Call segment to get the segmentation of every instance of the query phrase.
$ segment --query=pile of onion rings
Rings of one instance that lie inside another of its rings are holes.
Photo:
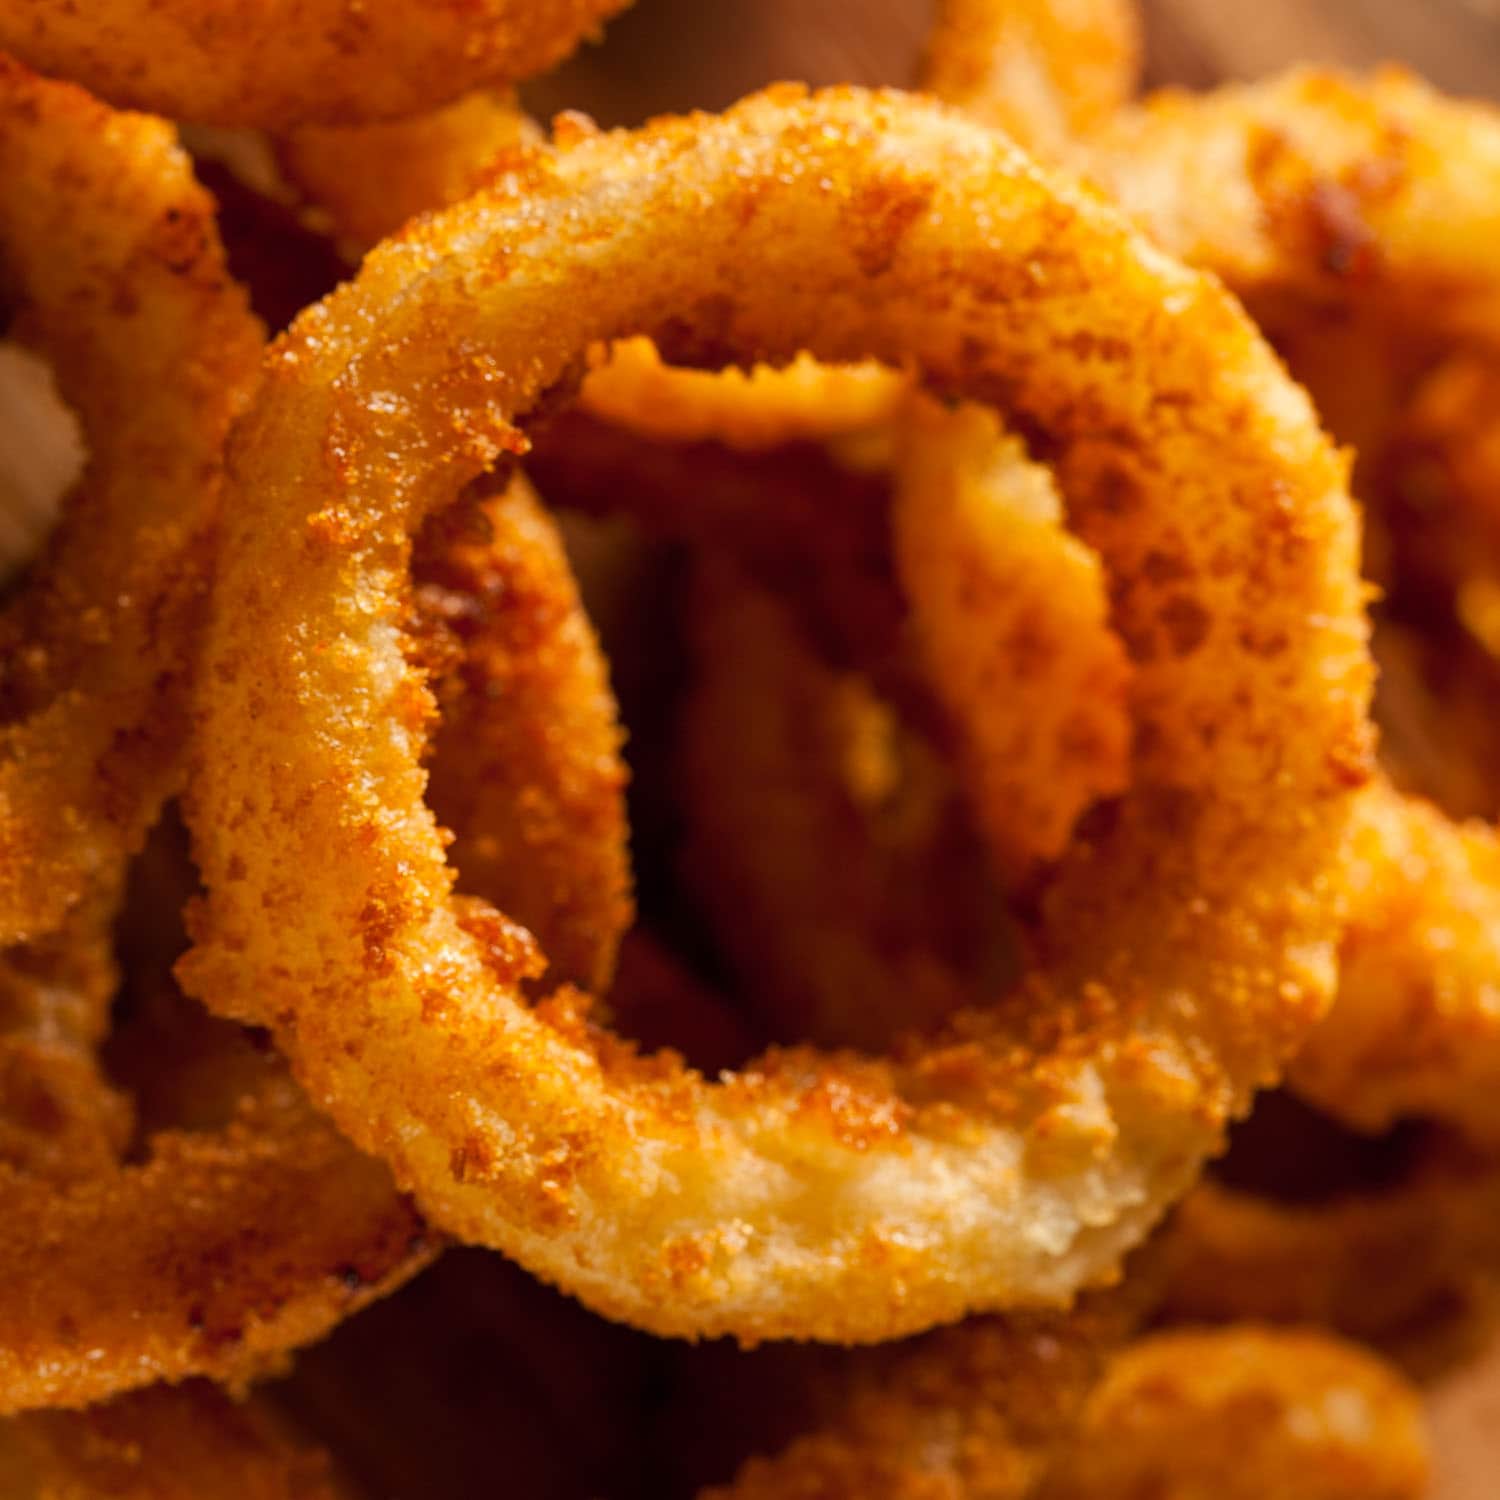
[[[627,1],[283,8],[205,20],[187,4],[18,2],[0,33],[0,564],[0,1283],[0,1453],[0,1489],[81,1496],[491,1494],[498,1446],[527,1493],[1198,1499],[1211,1493],[1422,1500],[1432,1476],[1418,1388],[1488,1346],[1500,1290],[1499,948],[1500,589],[1489,436],[1500,116],[1391,70],[1363,79],[1315,71],[1137,100],[1143,34],[1129,0],[944,0],[912,93],[776,85],[728,109],[603,133],[580,113],[535,122],[510,87],[559,60]]]

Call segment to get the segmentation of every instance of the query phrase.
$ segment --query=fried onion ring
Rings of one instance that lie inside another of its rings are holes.
[[[422,539],[414,566],[417,606],[427,631],[448,634],[451,665],[437,683],[442,718],[433,739],[429,798],[439,820],[453,833],[452,854],[464,893],[482,898],[525,926],[547,955],[549,979],[608,989],[618,946],[632,919],[622,735],[603,657],[578,595],[559,533],[524,480],[515,479],[502,494],[479,502],[476,511],[441,517]],[[432,666],[441,666],[444,652],[429,639],[427,649]]]
[[[1098,184],[1162,246],[1196,266],[1213,270],[1274,325],[1277,310],[1267,299],[1295,297],[1297,310],[1329,304],[1380,311],[1425,331],[1495,336],[1500,213],[1500,114],[1486,105],[1449,100],[1403,70],[1385,69],[1365,81],[1314,70],[1296,70],[1261,83],[1228,86],[1201,96],[1169,89],[1118,115],[1071,154],[1069,162]]]
[[[1142,45],[1140,19],[1135,0],[941,0],[920,75],[920,87],[985,123],[1005,129],[1030,150],[1044,157],[1058,156],[1069,142],[1103,124],[1134,95],[1139,81]]]
[[[1172,1315],[1191,1320],[1227,1321],[1245,1317],[1279,1323],[1318,1323],[1401,1352],[1417,1331],[1471,1305],[1478,1287],[1500,1264],[1500,1166],[1449,1135],[1436,1131],[1410,1149],[1385,1148],[1396,1157],[1390,1177],[1307,1198],[1271,1197],[1238,1182],[1209,1175],[1178,1207],[1167,1232],[1174,1262],[1166,1304]],[[1296,1138],[1286,1138],[1282,1149],[1296,1149]]]
[[[10,1500],[87,1500],[107,1496],[114,1500],[351,1500],[355,1493],[336,1473],[327,1455],[295,1435],[264,1400],[237,1404],[209,1385],[193,1382],[178,1389],[154,1388],[84,1412],[37,1412],[0,1421],[0,1487]]]
[[[78,913],[54,939],[6,952],[3,973],[8,1008],[31,1017],[3,1039],[7,1078],[0,1143],[0,1278],[27,1292],[0,1305],[0,1412],[85,1404],[153,1381],[203,1374],[238,1383],[262,1372],[289,1348],[321,1336],[342,1317],[388,1291],[429,1260],[437,1245],[380,1164],[358,1154],[309,1106],[274,1057],[246,1046],[233,1026],[195,1024],[164,992],[165,975],[133,974],[151,1002],[137,1046],[159,1066],[171,1058],[170,1091],[140,1113],[141,1140],[132,1141],[126,1099],[107,1084],[95,1056],[116,984],[111,949],[114,903],[101,902]],[[159,1029],[149,1019],[162,1002],[174,1019]]]
[[[899,1346],[849,1353],[795,1351],[779,1378],[792,1392],[802,1432],[773,1456],[751,1458],[729,1484],[699,1491],[699,1500],[770,1500],[787,1495],[898,1500],[921,1493],[985,1496],[987,1500],[1019,1500],[1032,1494],[1070,1441],[1088,1395],[1148,1304],[1139,1279],[1133,1277],[1124,1289],[1091,1296],[1069,1313],[1035,1313],[972,1321]]]
[[[176,782],[196,624],[201,618],[226,431],[253,383],[262,341],[240,290],[226,273],[209,197],[197,186],[167,124],[113,113],[69,86],[46,83],[0,56],[0,252],[20,334],[52,363],[62,396],[81,416],[90,461],[46,552],[0,620],[0,945],[44,936],[140,843]]]
[[[897,572],[913,612],[911,624],[928,677],[962,731],[958,756],[977,816],[1000,868],[1013,874],[1062,854],[1081,812],[1095,801],[1125,789],[1129,761],[1128,662],[1108,619],[1108,600],[1098,556],[1064,531],[1060,498],[1045,468],[1028,462],[1018,441],[1004,439],[993,415],[973,406],[946,412],[929,402],[910,402],[896,426],[897,480],[892,516]],[[975,629],[976,611],[986,620],[984,630]]]
[[[1318,1332],[1247,1327],[1171,1331],[1143,1337],[1120,1353],[1090,1397],[1067,1456],[1036,1490],[1036,1500],[1320,1500],[1419,1500],[1427,1494],[1431,1466],[1420,1395],[1372,1354]]]
[[[350,8],[339,0],[313,4],[294,0],[236,6],[232,14],[184,0],[111,0],[82,9],[58,0],[9,0],[0,19],[0,46],[38,71],[77,82],[108,102],[202,124],[285,129],[305,124],[362,124],[431,110],[482,84],[501,85],[539,74],[569,54],[629,0],[444,0]]]
[[[446,206],[474,192],[498,157],[519,145],[536,142],[542,133],[510,94],[479,89],[436,111],[387,123],[361,126],[310,126],[287,133],[274,142],[275,161],[291,186],[309,201],[353,261],[419,213]]]
[[[1117,1264],[1323,1008],[1337,919],[1326,868],[1369,754],[1362,714],[1369,680],[1343,471],[1302,397],[1218,286],[1159,257],[1095,200],[1045,179],[1003,139],[908,98],[843,90],[813,98],[773,91],[723,117],[671,121],[537,155],[504,180],[369,257],[359,278],[304,316],[280,345],[236,449],[238,507],[211,633],[189,815],[209,890],[183,974],[213,1007],[270,1024],[303,1080],[355,1139],[388,1157],[439,1223],[512,1254],[601,1310],[659,1331],[874,1339],[989,1305],[1060,1298]],[[1135,789],[1098,842],[1079,842],[1048,899],[1048,927],[1061,941],[1026,985],[1026,1005],[975,1010],[950,1037],[882,1063],[784,1051],[714,1088],[670,1061],[643,1061],[587,1028],[567,996],[536,1012],[518,1002],[530,965],[496,920],[454,907],[437,824],[423,806],[420,760],[433,700],[401,641],[408,536],[477,473],[526,441],[516,426],[594,343],[638,332],[746,357],[908,360],[932,382],[980,397],[997,389],[1053,441],[1078,526],[1105,559],[1137,668]]]

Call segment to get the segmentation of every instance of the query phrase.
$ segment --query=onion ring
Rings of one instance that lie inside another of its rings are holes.
[[[335,1472],[327,1455],[293,1435],[267,1402],[236,1403],[205,1383],[192,1383],[173,1390],[158,1388],[82,1412],[37,1412],[0,1421],[0,1483],[10,1500],[49,1500],[53,1497],[109,1497],[113,1500],[204,1500],[231,1495],[244,1500],[353,1500],[354,1493]]]
[[[767,1500],[791,1494],[818,1497],[860,1496],[873,1500],[894,1500],[913,1493],[914,1475],[935,1492],[1018,1500],[1033,1494],[1071,1440],[1090,1392],[1147,1308],[1149,1277],[1132,1276],[1123,1289],[1089,1297],[1070,1313],[1036,1313],[977,1320],[890,1348],[795,1359],[792,1370],[777,1369],[774,1377],[792,1392],[801,1433],[774,1456],[751,1458],[728,1484],[699,1491],[699,1500]],[[741,1418],[730,1429],[740,1435]]]
[[[920,87],[987,124],[1005,129],[1030,150],[1044,157],[1058,156],[1069,142],[1103,124],[1137,92],[1141,62],[1141,24],[1135,0],[941,0],[920,75]]]
[[[1062,1297],[1119,1261],[1322,1008],[1336,915],[1324,869],[1367,757],[1362,714],[1368,676],[1343,475],[1304,402],[1219,288],[1153,253],[1096,201],[1044,180],[1004,140],[915,101],[845,90],[805,101],[793,90],[753,99],[723,119],[673,121],[535,156],[507,180],[369,257],[359,279],[304,316],[281,345],[235,453],[244,508],[225,551],[189,814],[210,891],[183,974],[213,1007],[270,1023],[303,1079],[357,1141],[387,1155],[437,1221],[508,1252],[602,1310],[660,1331],[877,1338],[991,1304]],[[1102,844],[1082,846],[1052,893],[1048,920],[1078,940],[1030,985],[1030,1012],[977,1011],[958,1038],[886,1064],[785,1052],[713,1090],[680,1068],[642,1063],[579,1024],[567,997],[535,1014],[517,1001],[525,965],[494,929],[460,922],[434,821],[421,805],[420,751],[432,700],[401,648],[406,535],[522,437],[513,425],[599,340],[678,331],[669,348],[706,343],[744,357],[909,358],[932,382],[980,395],[996,387],[1056,441],[1080,526],[1106,559],[1137,661],[1137,791]],[[1161,547],[1184,569],[1165,591],[1141,573]],[[1182,590],[1212,559],[1216,577],[1205,604]],[[1157,492],[1173,494],[1173,519],[1148,519]],[[1164,842],[1162,817],[1195,837]],[[1254,577],[1220,572],[1254,554]],[[677,234],[691,199],[689,255]],[[1172,407],[1170,441],[1151,414]]]
[[[1069,1454],[1038,1488],[1035,1500],[1113,1500],[1150,1496],[1154,1500],[1259,1500],[1273,1495],[1282,1500],[1419,1500],[1427,1494],[1431,1465],[1419,1394],[1374,1355],[1316,1331],[1245,1328],[1173,1331],[1146,1336],[1123,1350],[1090,1396]]]
[[[11,0],[0,19],[0,46],[36,70],[81,84],[108,102],[202,124],[284,129],[305,124],[363,124],[435,108],[480,85],[512,83],[544,71],[567,55],[629,0],[443,0],[439,3],[384,4],[352,11],[340,1],[311,5],[291,0],[240,7],[231,16],[214,7],[149,0],[109,0],[83,11],[57,0]]]
[[[201,617],[226,431],[253,384],[262,341],[240,290],[226,274],[209,198],[198,188],[167,124],[115,114],[68,86],[46,83],[0,57],[0,252],[19,301],[18,329],[53,363],[62,397],[80,413],[90,460],[47,552],[0,618],[0,704],[0,945],[44,936],[142,840],[177,781],[195,624]],[[140,390],[156,393],[142,408]]]
[[[429,796],[436,815],[453,834],[451,855],[461,874],[461,890],[498,908],[527,928],[547,955],[549,979],[608,989],[620,940],[632,921],[622,738],[604,661],[580,601],[559,534],[525,482],[518,479],[468,515],[440,517],[443,525],[424,538],[414,568],[424,628],[451,633],[453,664],[437,685],[442,718],[433,740]]]
[[[289,132],[274,141],[275,161],[291,186],[312,204],[355,264],[367,248],[392,234],[417,214],[445,206],[474,192],[505,152],[538,141],[543,134],[510,94],[480,89],[432,112],[382,124],[358,126],[310,126]]]
[[[88,927],[76,916],[54,942],[6,953],[5,980],[12,997],[29,990],[36,999],[32,1026],[6,1037],[5,1058],[23,1063],[26,1109],[7,1109],[0,1177],[0,1274],[27,1293],[0,1306],[0,1413],[40,1406],[77,1406],[160,1379],[207,1373],[237,1383],[260,1373],[289,1347],[321,1336],[343,1316],[388,1291],[428,1261],[437,1246],[379,1164],[359,1155],[308,1105],[275,1062],[243,1047],[229,1027],[206,1031],[188,1045],[180,1017],[165,1034],[176,1039],[171,1102],[216,1100],[214,1117],[195,1121],[188,1109],[143,1110],[144,1159],[123,1158],[130,1122],[121,1097],[106,1083],[93,1056],[115,986],[109,951],[114,905],[102,902]],[[148,1045],[156,1065],[169,1053],[158,1038]],[[93,1124],[86,1142],[79,1123]]]
[[[1277,321],[1271,298],[1296,298],[1299,309],[1323,304],[1376,310],[1428,332],[1492,338],[1496,327],[1497,232],[1500,218],[1500,115],[1485,105],[1449,100],[1400,69],[1386,69],[1364,81],[1301,69],[1261,83],[1229,86],[1201,96],[1170,89],[1119,115],[1070,155],[1069,162],[1098,184],[1162,246],[1194,265],[1215,271],[1269,323]]]
[[[100,898],[45,944],[6,951],[0,975],[0,1102],[11,1106],[0,1118],[0,1272],[31,1288],[25,1304],[0,1311],[0,1410],[92,1400],[146,1380],[204,1373],[239,1382],[404,1280],[429,1260],[437,1245],[379,1165],[362,1157],[313,1111],[277,1065],[238,1040],[233,1027],[204,1028],[167,993],[168,981],[128,972],[141,1016],[108,1043],[115,1069],[132,1077],[145,1160],[121,1162],[128,1119],[95,1060],[116,986],[110,954],[115,901]],[[554,530],[521,482],[449,517],[422,537],[416,630],[451,712],[433,767],[439,805],[466,818],[455,844],[467,885],[502,898],[536,924],[562,973],[607,983],[619,937],[629,920],[619,735],[602,665]],[[150,908],[182,906],[181,880],[153,847]],[[534,937],[516,928],[512,941],[535,951]],[[132,909],[126,928],[139,931],[143,918]]]
[[[928,675],[963,732],[958,758],[981,826],[1001,868],[1014,874],[1062,853],[1084,808],[1125,788],[1129,761],[1128,662],[1108,620],[1108,602],[1099,557],[1063,530],[1061,501],[1045,469],[1026,461],[1019,442],[1004,439],[993,416],[974,406],[946,413],[931,403],[913,402],[897,426],[897,481],[892,517],[897,572],[911,606],[912,628]],[[975,611],[985,615],[986,630],[975,630]]]
[[[1500,1207],[1500,1169],[1456,1148],[1435,1147],[1396,1184],[1311,1204],[1277,1203],[1207,1178],[1180,1204],[1169,1231],[1175,1257],[1168,1309],[1183,1319],[1222,1321],[1246,1317],[1281,1323],[1319,1323],[1352,1336],[1397,1346],[1426,1320],[1467,1302],[1478,1279],[1497,1264],[1496,1212]]]
[[[1449,100],[1394,68],[1363,82],[1308,70],[1200,96],[1169,90],[1099,126],[1058,154],[1101,187],[1168,250],[1223,277],[1268,329],[1292,343],[1294,373],[1314,375],[1314,394],[1332,390],[1342,411],[1355,411],[1370,456],[1361,467],[1361,488],[1376,484],[1388,442],[1447,441],[1484,383],[1482,367],[1457,355],[1409,394],[1413,408],[1384,433],[1372,411],[1392,419],[1406,395],[1349,399],[1349,367],[1386,372],[1390,359],[1350,360],[1347,335],[1332,346],[1321,323],[1305,338],[1298,325],[1331,308],[1378,337],[1391,326],[1413,329],[1418,347],[1492,345],[1497,327],[1496,201],[1500,201],[1500,114],[1484,106]],[[1496,892],[1500,839],[1492,830],[1451,826],[1420,801],[1403,806],[1383,782],[1367,798],[1349,872],[1355,896],[1339,1000],[1327,1028],[1315,1034],[1293,1080],[1319,1105],[1362,1129],[1379,1129],[1402,1114],[1431,1112],[1485,1142],[1498,1138],[1492,1079],[1500,1077],[1500,1050],[1489,995],[1500,975],[1483,917]],[[1408,567],[1406,537],[1384,538],[1376,511],[1377,552],[1396,550],[1381,571]]]
[[[1347,859],[1351,913],[1341,952],[1340,997],[1326,1020],[1312,1032],[1290,1070],[1289,1081],[1303,1097],[1358,1128],[1376,1133],[1407,1117],[1425,1117],[1451,1121],[1480,1143],[1500,1145],[1500,1020],[1492,997],[1500,965],[1500,840],[1491,826],[1455,824],[1427,803],[1398,794],[1382,781],[1363,796]]]

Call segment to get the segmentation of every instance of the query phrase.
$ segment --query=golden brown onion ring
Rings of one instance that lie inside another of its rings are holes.
[[[1371,452],[1360,478],[1367,488],[1381,486],[1386,462],[1407,465],[1424,442],[1449,457],[1487,387],[1485,351],[1500,330],[1500,216],[1500,113],[1485,105],[1449,100],[1403,72],[1388,69],[1365,81],[1309,70],[1198,96],[1170,90],[1118,115],[1068,152],[1068,160],[1116,199],[1161,245],[1224,278],[1289,350],[1293,370],[1354,415]],[[1490,830],[1449,825],[1422,802],[1402,803],[1378,786],[1363,808],[1349,875],[1355,900],[1340,999],[1328,1032],[1316,1037],[1296,1080],[1318,1104],[1361,1128],[1379,1128],[1400,1113],[1430,1113],[1486,1141],[1496,1138],[1489,1080],[1500,1073],[1492,994],[1500,975],[1485,919],[1495,897],[1496,837]],[[1446,560],[1439,546],[1413,556],[1413,531],[1376,504],[1376,566],[1392,595],[1431,585]],[[1485,553],[1483,503],[1470,500],[1451,519],[1469,568]],[[1487,458],[1483,444],[1470,443],[1469,460],[1452,471],[1456,495],[1484,488]],[[1459,575],[1457,608],[1482,635],[1487,595]],[[1348,350],[1363,337],[1382,357],[1352,361]],[[1430,494],[1419,498],[1425,535],[1432,535]],[[1383,373],[1359,377],[1351,400],[1350,364]],[[1393,329],[1413,347],[1392,360]],[[1421,367],[1456,346],[1428,379]]]
[[[197,1028],[180,1018],[147,1041],[152,1067],[172,1066],[171,1089],[143,1109],[139,1159],[124,1157],[123,1100],[102,1079],[93,1056],[97,1025],[59,1034],[56,1015],[68,1003],[92,1011],[94,995],[68,996],[67,987],[94,968],[114,980],[108,956],[113,908],[90,930],[76,917],[54,945],[6,954],[6,989],[14,994],[25,982],[42,998],[30,1038],[42,1057],[22,1055],[29,1095],[9,1096],[0,1141],[0,1278],[26,1292],[0,1304],[0,1411],[82,1405],[150,1382],[202,1374],[242,1383],[400,1282],[429,1260],[437,1244],[379,1164],[358,1154],[311,1108],[273,1057],[245,1046],[233,1027]],[[96,1120],[87,1149],[76,1122]],[[6,1037],[9,1056],[23,1036]]]
[[[90,460],[46,552],[0,620],[0,945],[44,936],[100,881],[107,885],[147,831],[177,779],[196,624],[201,620],[225,435],[254,381],[262,340],[242,294],[226,273],[209,197],[199,188],[169,126],[157,120],[115,114],[72,87],[44,82],[0,56],[0,248],[18,333],[50,361],[62,396],[80,415]]]
[[[263,0],[228,11],[192,0],[106,0],[83,9],[58,0],[9,0],[0,19],[0,46],[39,71],[77,82],[109,102],[196,123],[284,129],[304,124],[361,124],[433,109],[482,84],[501,85],[540,73],[565,57],[629,0],[410,0],[351,9],[340,0]]]
[[[1267,299],[1292,298],[1297,316],[1319,304],[1374,310],[1430,337],[1438,332],[1496,336],[1500,261],[1500,112],[1486,105],[1448,99],[1405,72],[1389,68],[1365,80],[1301,69],[1260,83],[1228,86],[1201,96],[1169,89],[1122,113],[1080,146],[1068,160],[1114,198],[1158,243],[1191,263],[1215,271],[1274,325],[1278,308]]]
[[[441,669],[437,695],[443,717],[433,737],[429,797],[437,817],[452,833],[451,857],[459,869],[461,891],[488,901],[529,929],[547,956],[551,983],[575,982],[603,992],[609,984],[619,943],[632,920],[622,735],[602,653],[582,606],[558,530],[524,480],[514,479],[503,493],[441,518],[421,540],[415,561],[416,599],[432,667]],[[447,636],[445,648],[430,637]]]
[[[869,1500],[912,1500],[924,1494],[982,1496],[986,1500],[1019,1500],[1032,1494],[1071,1439],[1091,1390],[1147,1308],[1152,1277],[1132,1276],[1124,1288],[1087,1297],[1071,1313],[1036,1313],[977,1319],[903,1344],[852,1353],[817,1351],[810,1360],[798,1350],[780,1379],[793,1393],[802,1432],[774,1456],[751,1458],[726,1485],[700,1491],[699,1500],[772,1500],[789,1495],[825,1500],[857,1495]],[[736,1416],[728,1429],[738,1435],[744,1418]]]
[[[1005,437],[992,414],[974,406],[945,411],[934,403],[912,401],[896,422],[897,476],[892,516],[897,573],[911,607],[911,626],[927,676],[960,730],[957,757],[980,824],[1000,868],[1014,876],[1063,853],[1080,814],[1094,802],[1125,789],[1130,752],[1129,667],[1122,645],[1109,626],[1109,603],[1099,557],[1065,531],[1062,502],[1045,468],[1029,462],[1019,441]]]
[[[1363,795],[1347,857],[1351,917],[1342,946],[1339,997],[1327,1019],[1313,1031],[1291,1070],[1290,1082],[1305,1099],[1363,1130],[1377,1132],[1413,1116],[1444,1120],[1491,1147],[1500,1143],[1500,1018],[1495,1001],[1496,976],[1500,974],[1500,839],[1492,827],[1477,823],[1455,824],[1424,800],[1401,796],[1381,780]]]
[[[353,1500],[356,1492],[337,1474],[328,1456],[296,1435],[263,1399],[239,1405],[208,1384],[193,1382],[177,1389],[157,1388],[81,1412],[42,1411],[0,1421],[0,1488],[10,1500],[218,1500]]]
[[[113,1070],[131,1084],[141,1142],[135,1160],[121,1160],[131,1124],[125,1100],[101,1076],[96,1058],[117,984],[111,952],[115,902],[101,894],[45,941],[4,951],[0,989],[0,1275],[29,1292],[0,1311],[0,1409],[91,1401],[152,1379],[203,1373],[241,1382],[402,1281],[430,1258],[437,1244],[379,1164],[359,1155],[306,1102],[271,1053],[246,1046],[235,1027],[195,1017],[167,992],[170,949],[124,965],[133,1020],[107,1041]],[[468,816],[458,848],[477,884],[495,883],[553,944],[558,962],[588,977],[607,975],[621,928],[628,922],[619,736],[602,666],[554,532],[522,484],[424,535],[420,569],[423,648],[447,674],[441,683],[462,743],[440,745],[442,796]],[[138,947],[142,929],[179,909],[186,893],[180,872],[154,841],[144,883],[121,928]]]
[[[1398,1344],[1423,1324],[1467,1303],[1481,1279],[1494,1276],[1500,1257],[1500,1167],[1440,1135],[1426,1144],[1393,1181],[1310,1202],[1282,1202],[1207,1177],[1179,1206],[1168,1232],[1175,1262],[1166,1304],[1177,1317],[1198,1320],[1260,1319],[1280,1323],[1319,1323],[1358,1338]]]
[[[448,205],[474,192],[503,153],[541,138],[540,130],[509,93],[478,89],[435,111],[387,123],[358,126],[310,126],[288,132],[274,142],[276,162],[291,187],[308,200],[355,263],[368,247],[392,234],[417,214]]]
[[[1036,1491],[1036,1500],[1336,1500],[1417,1500],[1428,1493],[1430,1462],[1420,1394],[1372,1354],[1319,1332],[1247,1327],[1166,1332],[1144,1337],[1120,1353],[1090,1397],[1067,1455]]]
[[[239,506],[213,625],[190,816],[209,891],[185,974],[215,1008],[270,1023],[303,1079],[357,1141],[388,1156],[438,1223],[507,1251],[600,1309],[662,1331],[879,1338],[988,1305],[1059,1298],[1118,1263],[1323,1008],[1337,915],[1326,867],[1365,769],[1368,668],[1343,473],[1303,398],[1216,283],[1167,262],[1095,199],[1045,179],[1002,138],[900,95],[781,91],[752,99],[726,117],[677,120],[536,155],[501,182],[369,257],[359,278],[305,315],[279,347],[236,449]],[[534,1013],[518,997],[531,965],[500,918],[458,908],[419,766],[433,700],[401,637],[409,536],[480,471],[526,443],[517,426],[595,343],[637,333],[745,357],[907,360],[934,384],[979,396],[997,390],[1053,442],[1075,522],[1105,560],[1136,667],[1136,788],[1098,842],[1079,843],[1048,897],[1048,965],[1028,978],[1024,1003],[975,1010],[947,1038],[884,1061],[784,1051],[715,1087],[669,1063],[644,1062],[583,1024],[568,996]]]
[[[941,0],[921,73],[920,87],[985,123],[1005,129],[1030,150],[1046,158],[1058,156],[1073,139],[1103,124],[1134,95],[1139,81],[1142,42],[1140,18],[1135,0]]]

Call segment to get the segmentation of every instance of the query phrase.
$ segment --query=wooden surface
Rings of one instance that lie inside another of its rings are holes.
[[[635,123],[651,114],[693,107],[718,108],[770,80],[909,84],[932,11],[929,0],[641,0],[636,9],[616,23],[603,46],[589,50],[527,97],[540,114],[567,107],[585,108],[606,124]],[[1300,60],[1363,66],[1399,60],[1452,92],[1500,98],[1500,0],[1146,0],[1149,81],[1202,86],[1227,77],[1255,77]],[[1438,1463],[1434,1500],[1500,1500],[1500,1356],[1497,1352],[1446,1377],[1432,1387],[1431,1408]]]

